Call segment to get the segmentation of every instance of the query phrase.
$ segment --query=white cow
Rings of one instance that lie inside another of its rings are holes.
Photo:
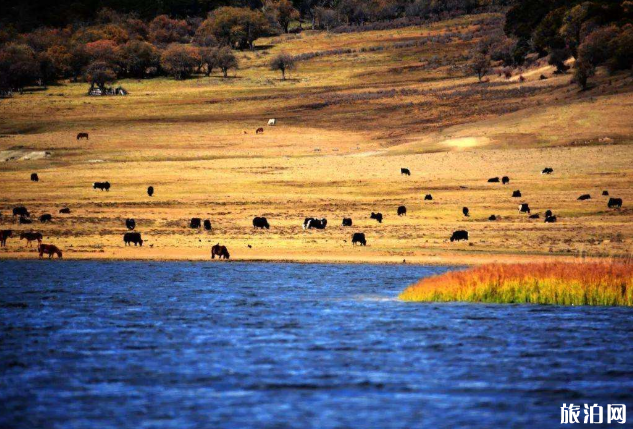
[[[269,119],[268,124],[268,126],[275,126],[276,124],[276,119]]]

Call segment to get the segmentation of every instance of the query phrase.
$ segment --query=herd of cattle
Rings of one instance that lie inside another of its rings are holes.
[[[62,251],[54,245],[42,244],[43,235],[38,232],[20,232],[20,240],[25,239],[29,248],[32,242],[37,241],[40,259],[45,254],[51,258],[55,255],[62,258]],[[324,218],[319,219],[310,217],[304,219],[303,230],[315,229],[320,230],[326,229],[328,221]],[[32,224],[31,215],[25,206],[13,207],[13,218],[17,217],[20,224]],[[143,240],[139,232],[127,232],[123,237],[124,245],[143,246]],[[207,232],[213,228],[209,219],[191,218],[188,226],[193,229],[200,229],[202,224]],[[216,255],[220,259],[229,259],[230,255],[226,247],[217,243],[211,250],[212,260]],[[456,230],[451,235],[450,242],[469,240],[469,233],[465,230]],[[352,234],[352,245],[366,246],[367,240],[364,233],[357,232]],[[518,207],[519,213],[527,214],[530,219],[537,219],[541,217],[538,213],[532,214],[528,203],[521,203]],[[254,228],[271,229],[266,217],[255,217],[252,222]],[[6,246],[7,239],[13,236],[13,230],[0,230],[0,246]],[[623,203],[622,199],[610,197],[607,204],[608,208],[621,208]],[[110,182],[93,182],[93,189],[109,191],[111,187]],[[487,180],[488,183],[501,183],[505,185],[510,184],[510,179],[507,175],[500,178],[494,177]],[[545,223],[553,223],[558,220],[551,210],[547,210],[544,214]],[[125,222],[126,228],[130,231],[136,230],[136,221],[129,217]],[[53,218],[51,214],[45,213],[38,217],[41,223],[51,222]],[[383,214],[372,212],[369,218],[375,220],[379,223],[383,222]],[[354,221],[350,218],[343,218],[342,227],[352,227]],[[399,206],[397,210],[397,216],[406,216],[407,212],[406,206]],[[521,190],[515,190],[511,193],[513,198],[522,198]],[[466,217],[470,217],[470,211],[468,207],[462,207],[462,214]],[[401,168],[401,175],[411,176],[411,171],[407,168]],[[590,193],[579,196],[578,200],[583,201],[591,199]],[[59,214],[71,214],[70,209],[66,207],[59,210]],[[38,182],[39,178],[38,173],[31,173],[31,181]],[[552,174],[554,170],[548,167],[542,170],[542,174]],[[151,198],[154,193],[153,185],[147,188],[147,193]],[[424,201],[433,201],[432,194],[425,194]],[[491,215],[487,220],[495,221],[499,218],[495,215]],[[88,138],[87,133],[80,133],[77,138]],[[609,196],[609,192],[605,189],[601,196]]]

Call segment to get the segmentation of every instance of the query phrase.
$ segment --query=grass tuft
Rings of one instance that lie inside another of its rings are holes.
[[[604,262],[562,262],[515,264],[488,264],[463,271],[451,272],[424,279],[414,285],[408,287],[400,296],[403,301],[433,302],[521,303],[563,305],[626,306],[633,306],[633,263],[614,261]]]

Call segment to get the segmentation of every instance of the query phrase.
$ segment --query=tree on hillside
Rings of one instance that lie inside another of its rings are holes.
[[[198,28],[194,37],[195,40],[206,40],[209,36],[213,36],[221,46],[228,46],[240,49],[252,48],[254,40],[265,35],[269,30],[268,21],[262,12],[258,10],[251,10],[247,8],[227,7],[220,7],[212,12],[206,20]]]
[[[121,47],[121,60],[125,74],[132,77],[139,78],[144,78],[150,69],[156,69],[160,63],[160,53],[153,45],[147,42],[136,40],[131,40]]]
[[[281,53],[273,58],[270,64],[271,70],[277,71],[277,70],[281,71],[282,75],[282,80],[286,80],[286,71],[289,71],[295,69],[296,64],[295,60],[293,56],[286,53]]]
[[[228,71],[231,69],[238,69],[238,61],[236,57],[231,49],[227,47],[222,47],[224,48],[219,49],[217,55],[217,66],[222,70],[224,78],[228,78]]]
[[[172,44],[162,53],[160,61],[161,66],[166,73],[178,80],[186,79],[191,76],[193,72],[201,63],[201,58],[197,49],[194,47],[177,44]]]
[[[152,20],[149,26],[149,36],[151,41],[158,44],[181,43],[185,43],[189,41],[189,26],[185,20],[173,19],[166,15],[161,15]]]
[[[22,89],[26,86],[32,84],[41,77],[40,65],[38,61],[35,53],[31,47],[25,44],[10,43],[4,46],[0,49],[0,80],[4,90],[13,89]]]
[[[93,90],[96,85],[102,92],[105,90],[105,85],[115,81],[117,77],[116,73],[109,64],[103,61],[95,61],[88,66],[85,72],[85,78],[90,84],[90,90]]]
[[[471,70],[476,74],[481,83],[483,77],[490,71],[490,59],[485,55],[481,53],[476,53],[474,56],[472,61],[470,65]]]
[[[214,68],[219,67],[219,49],[214,47],[210,48],[200,48],[201,63],[205,68],[205,75],[209,77],[212,73]]]
[[[85,46],[85,50],[89,57],[91,62],[103,62],[109,65],[111,68],[116,70],[120,65],[121,61],[121,54],[119,48],[114,41],[103,39],[93,42],[87,43]]]
[[[272,17],[282,29],[284,33],[288,33],[289,25],[292,20],[299,19],[299,11],[293,7],[292,3],[288,0],[267,0],[264,5],[264,12],[271,14]]]
[[[333,28],[340,24],[339,20],[338,15],[334,10],[326,8],[318,8],[316,11],[316,18],[319,24],[319,26],[329,32]]]

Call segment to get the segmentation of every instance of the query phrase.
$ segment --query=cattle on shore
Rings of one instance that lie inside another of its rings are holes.
[[[142,241],[141,234],[137,232],[127,232],[129,233],[125,233],[123,238],[125,245],[131,245],[132,242],[135,246],[139,245],[142,247],[144,241],[143,240]]]
[[[26,208],[26,207],[23,206],[13,207],[13,216],[28,217],[30,217],[30,214]]]
[[[29,218],[22,216],[20,216],[18,220],[18,223],[21,224],[32,224],[32,220]]]
[[[98,189],[102,191],[104,190],[108,192],[111,186],[109,182],[107,181],[105,182],[94,182],[93,185],[93,189]]]
[[[39,181],[39,177],[37,173],[32,173],[30,177],[30,180],[34,182],[38,182]]]
[[[364,233],[354,233],[352,237],[352,244],[354,245],[359,244],[362,246],[366,246],[366,238]]]
[[[7,239],[11,237],[12,235],[12,230],[0,230],[0,247],[5,247]]]
[[[548,209],[547,211],[546,209],[545,215],[544,213],[545,218],[553,216],[553,212],[552,211]]]
[[[39,244],[38,248],[39,254],[39,258],[42,258],[44,254],[47,254],[50,260],[54,256],[52,255],[57,255],[60,260],[62,257],[62,252],[57,246],[49,244]]]
[[[303,230],[310,229],[325,229],[327,225],[327,219],[305,218],[303,225]]]
[[[383,217],[382,213],[376,213],[372,212],[370,216],[371,219],[374,219],[380,223],[382,223]]]
[[[401,168],[401,175],[403,175],[410,176],[411,174],[410,170],[407,168]]]
[[[263,229],[269,229],[270,227],[268,222],[266,218],[264,217],[254,217],[253,222],[252,220],[253,226],[253,227]]]
[[[206,231],[210,231],[212,228],[212,227],[211,223],[209,219],[205,219],[203,223],[204,228]]]
[[[256,134],[259,134],[264,133],[264,128],[261,127],[256,129]]]
[[[579,196],[577,200],[578,200],[582,201],[591,199],[591,198],[590,194],[584,194],[580,196]]]
[[[127,218],[129,219],[126,219],[125,224],[127,228],[127,229],[131,231],[135,229],[136,225],[135,219],[131,218]]]
[[[497,216],[496,215],[492,215],[487,219],[490,221],[495,221],[497,220]]]
[[[37,232],[24,232],[20,233],[20,240],[25,239],[27,243],[27,247],[30,247],[30,245],[32,241],[37,241],[39,245],[40,244],[41,244],[43,237],[41,233]]]
[[[514,198],[518,198],[522,197],[522,195],[520,191],[521,190],[515,190],[514,192],[513,190],[512,197]]]
[[[71,212],[72,211],[68,208],[63,208],[59,210],[59,213],[62,214],[70,214]]]
[[[343,218],[342,222],[342,226],[347,227],[351,227],[353,223],[352,218]]]
[[[508,176],[503,176],[502,179],[502,184],[504,185],[509,184],[510,180]]]
[[[545,219],[545,223],[553,223],[557,222],[557,217],[552,215],[553,216],[547,216]]]
[[[154,192],[154,188],[153,186],[149,186],[147,190],[148,196],[151,197],[153,196]]]
[[[531,212],[531,211],[528,204],[527,203],[524,203],[520,204],[518,209],[519,213],[526,213],[530,214]]]
[[[609,198],[608,204],[608,208],[621,208],[623,203],[623,200],[620,198]]]
[[[201,218],[191,218],[190,223],[190,228],[195,229],[199,229],[201,225]]]
[[[52,215],[50,214],[42,214],[40,217],[40,222],[43,223],[51,222],[52,220]]]
[[[268,126],[275,126],[276,124],[276,119],[274,118],[268,120]]]
[[[219,243],[211,247],[211,258],[215,260],[215,256],[218,256],[218,259],[223,259],[227,260],[231,257],[226,246],[221,246]]]
[[[535,214],[533,214],[529,215],[529,219],[539,219],[540,217],[541,216],[537,213]]]
[[[467,207],[463,207],[462,210],[462,212],[465,217],[469,217],[469,208]]]
[[[602,196],[609,196],[609,194],[608,190],[603,190],[602,192]]]
[[[89,140],[89,134],[85,132],[82,132],[77,134],[77,140],[84,138],[87,140]]]
[[[431,194],[426,194],[424,198],[425,201],[429,201],[433,200],[433,198]]]
[[[500,181],[499,177],[488,178],[488,183],[499,183]]]
[[[399,216],[403,216],[407,214],[407,210],[405,206],[399,206],[397,210],[397,215]]]
[[[469,235],[467,231],[463,230],[458,230],[453,232],[451,237],[450,240],[451,242],[464,240],[467,241],[469,240]]]
[[[548,174],[548,175],[553,173],[553,168],[547,167],[542,170],[541,174]]]

